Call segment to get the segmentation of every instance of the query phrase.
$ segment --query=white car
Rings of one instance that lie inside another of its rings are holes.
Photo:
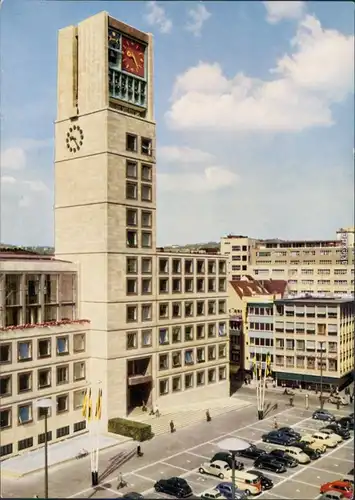
[[[216,489],[209,489],[200,494],[200,498],[204,499],[221,500],[225,499],[226,497]]]
[[[330,429],[321,429],[321,431],[319,432],[326,434],[330,436],[336,440],[338,444],[342,442],[343,440],[343,438],[332,430]]]
[[[333,448],[335,448],[336,447],[338,443],[336,439],[332,436],[322,432],[317,432],[312,435],[312,436],[315,440],[322,443],[328,447]]]
[[[232,472],[228,464],[225,462],[217,460],[217,461],[212,462],[207,462],[201,465],[198,471],[202,474],[207,474],[215,476],[221,479],[226,479],[231,480],[231,472]]]

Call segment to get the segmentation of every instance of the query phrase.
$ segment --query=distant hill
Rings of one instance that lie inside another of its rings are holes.
[[[31,246],[18,246],[9,244],[1,243],[0,244],[0,251],[10,250],[17,251],[15,250],[20,250],[42,255],[53,255],[54,253],[54,247]]]

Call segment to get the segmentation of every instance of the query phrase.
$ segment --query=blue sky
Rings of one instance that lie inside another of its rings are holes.
[[[56,42],[58,29],[78,22],[102,10],[121,20],[155,36],[155,106],[158,140],[158,244],[212,241],[229,232],[259,237],[306,238],[332,238],[337,228],[352,225],[354,212],[353,159],[354,116],[354,43],[353,22],[354,8],[351,2],[153,2],[92,2],[4,0],[1,7],[1,177],[1,241],[16,244],[38,244],[49,245],[53,243],[53,137],[56,106]]]

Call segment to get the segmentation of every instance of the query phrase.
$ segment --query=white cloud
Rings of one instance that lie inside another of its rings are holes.
[[[1,185],[7,184],[11,184],[12,185],[17,183],[15,182],[17,182],[15,178],[11,176],[1,176],[0,181],[1,179]]]
[[[263,1],[264,5],[267,11],[267,21],[272,24],[275,24],[284,19],[297,19],[301,17],[303,13],[304,9],[304,2],[295,0],[291,1],[282,1],[273,0],[269,1]]]
[[[190,9],[188,12],[189,19],[190,18],[185,27],[186,30],[191,32],[196,37],[201,35],[202,28],[205,22],[211,17],[211,13],[207,9],[204,4],[200,3],[193,9]]]
[[[163,146],[158,148],[158,161],[169,163],[187,164],[206,163],[210,163],[214,161],[215,157],[211,154],[207,152],[197,149],[188,147],[168,146]]]
[[[145,17],[149,25],[157,27],[161,33],[166,34],[170,33],[173,27],[172,22],[167,16],[165,10],[162,6],[158,5],[156,1],[148,1],[147,6],[148,12]]]
[[[180,173],[170,174],[157,174],[158,179],[157,184],[159,189],[163,191],[174,191],[172,192],[185,191],[200,193],[214,191],[233,187],[238,181],[238,177],[236,174],[225,168],[217,166],[212,166],[204,169],[203,172]]]
[[[16,170],[20,170],[24,168],[26,164],[26,155],[24,149],[17,147],[11,147],[13,148],[8,148],[1,152],[1,168],[3,169]]]
[[[259,130],[282,131],[300,131],[309,127],[333,125],[331,105],[342,100],[353,91],[354,67],[354,37],[344,35],[334,30],[324,30],[318,20],[312,16],[307,16],[299,25],[296,35],[291,44],[294,53],[281,57],[270,72],[274,79],[263,80],[251,78],[241,73],[230,79],[225,76],[220,65],[200,62],[197,66],[189,69],[183,74],[178,76],[173,90],[171,107],[166,116],[168,124],[174,129],[203,129],[231,131],[248,131]]]

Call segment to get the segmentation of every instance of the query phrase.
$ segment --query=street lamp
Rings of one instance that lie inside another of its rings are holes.
[[[232,457],[232,500],[235,500],[235,492],[236,488],[235,483],[235,461],[236,455],[238,451],[244,450],[250,447],[250,443],[238,438],[227,438],[217,443],[216,443],[219,448],[223,450],[227,450],[231,453]]]
[[[44,498],[48,499],[48,438],[47,440],[48,434],[48,412],[50,408],[53,408],[54,404],[52,400],[48,398],[43,399],[39,400],[34,404],[36,408],[44,410],[44,425],[45,429],[44,436],[45,434],[44,445],[44,453],[45,453],[44,457],[45,465],[44,463],[45,483],[45,494]]]

